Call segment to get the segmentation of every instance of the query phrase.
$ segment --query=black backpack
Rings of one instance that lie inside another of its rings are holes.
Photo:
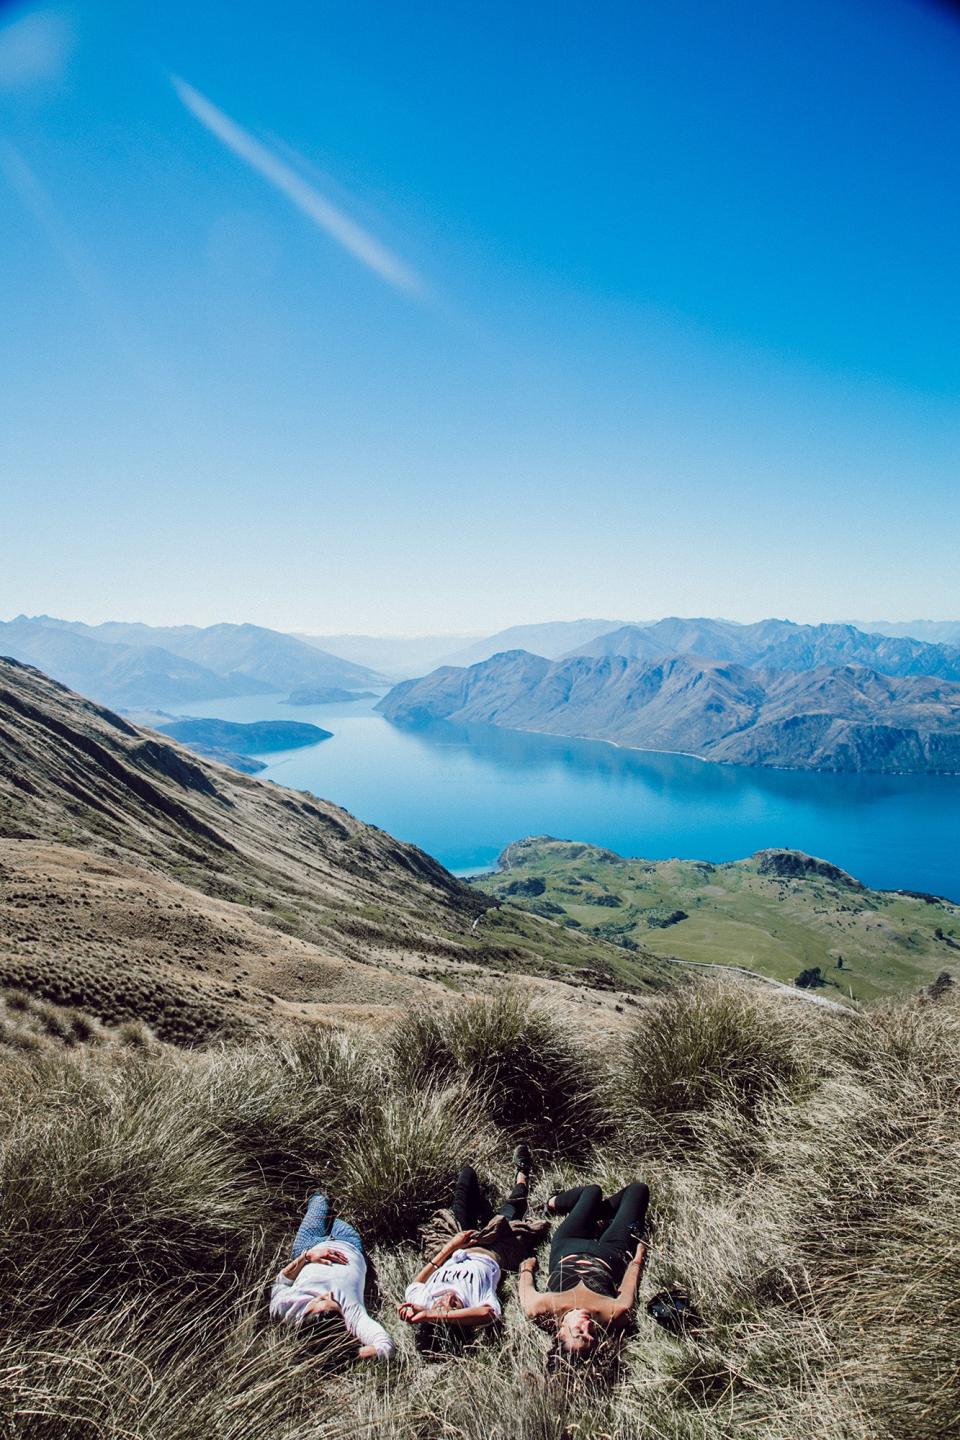
[[[703,1328],[704,1321],[695,1308],[688,1292],[680,1287],[660,1291],[648,1301],[646,1308],[649,1315],[672,1334],[682,1336],[698,1334]]]

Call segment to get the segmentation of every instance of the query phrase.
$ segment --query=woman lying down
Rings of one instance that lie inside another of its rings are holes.
[[[474,1330],[497,1323],[501,1316],[501,1305],[497,1292],[503,1270],[516,1270],[520,1262],[546,1234],[549,1222],[529,1224],[524,1221],[528,1201],[530,1153],[524,1144],[514,1151],[515,1184],[495,1215],[484,1197],[476,1170],[467,1164],[461,1169],[455,1185],[451,1210],[438,1212],[423,1239],[440,1239],[439,1231],[454,1231],[406,1288],[403,1303],[397,1308],[401,1318],[414,1327],[417,1347],[422,1350],[441,1350],[457,1337],[463,1339]]]
[[[317,1192],[312,1196],[292,1248],[293,1260],[278,1273],[271,1292],[270,1313],[272,1318],[298,1327],[322,1325],[332,1328],[343,1327],[359,1344],[359,1359],[388,1359],[394,1352],[395,1346],[387,1331],[369,1315],[363,1302],[367,1267],[362,1241],[356,1229],[340,1218],[331,1222],[329,1199]]]

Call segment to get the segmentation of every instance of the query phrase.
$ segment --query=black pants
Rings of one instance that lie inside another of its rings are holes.
[[[462,1229],[479,1229],[492,1218],[493,1211],[483,1195],[476,1171],[470,1166],[464,1166],[460,1172],[455,1185],[452,1208],[457,1221]],[[506,1200],[496,1213],[513,1220],[521,1220],[527,1211],[528,1187],[525,1183],[515,1185]]]
[[[575,1187],[555,1196],[556,1213],[567,1216],[553,1234],[550,1256],[550,1272],[556,1272],[562,1256],[577,1254],[595,1256],[608,1262],[618,1283],[643,1232],[650,1191],[644,1183],[634,1182],[604,1201],[599,1185]]]

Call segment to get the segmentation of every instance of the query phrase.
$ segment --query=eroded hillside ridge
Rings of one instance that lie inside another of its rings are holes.
[[[719,762],[788,768],[891,773],[960,773],[960,683],[929,676],[892,676],[855,664],[801,671],[760,671],[739,663],[679,655],[648,662],[619,655],[583,656],[556,662],[515,650],[465,669],[443,668],[426,677],[396,685],[377,707],[389,720],[416,722],[440,719],[610,741],[627,746],[684,753]]]
[[[383,1020],[409,1001],[484,984],[505,973],[643,989],[668,983],[665,964],[651,955],[632,956],[494,901],[453,876],[430,856],[316,797],[258,781],[203,759],[63,687],[29,666],[0,658],[0,984],[14,984],[57,1004],[77,1005],[109,1023],[141,1017],[166,1039],[203,1038],[223,1023],[273,1023],[282,1017]]]
[[[454,878],[431,857],[313,796],[261,783],[199,758],[167,739],[145,731],[21,663],[0,658],[0,825],[5,907],[0,946],[12,982],[41,988],[47,975],[88,973],[88,992],[119,967],[152,976],[245,1014],[268,1012],[272,994],[291,1001],[370,999],[371,989],[348,963],[460,951],[474,921],[491,902]],[[376,994],[401,993],[403,983],[384,976]]]

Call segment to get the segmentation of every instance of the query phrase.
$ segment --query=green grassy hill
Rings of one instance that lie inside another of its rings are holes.
[[[534,837],[509,846],[496,873],[476,881],[486,893],[625,946],[690,962],[744,967],[789,984],[804,969],[820,966],[828,983],[824,993],[835,998],[871,999],[928,985],[943,970],[960,972],[960,907],[948,901],[905,893],[870,890],[835,866],[789,851],[761,851],[748,859],[725,864],[675,860],[657,862],[627,858],[584,844]]]

